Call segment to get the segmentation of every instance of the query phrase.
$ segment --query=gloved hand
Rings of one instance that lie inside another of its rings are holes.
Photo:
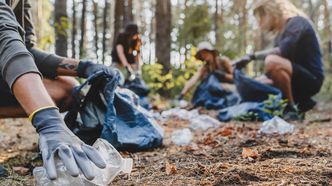
[[[239,69],[244,68],[247,64],[253,60],[255,60],[256,59],[254,54],[248,54],[250,55],[246,55],[243,57],[234,62],[233,65],[234,67]]]
[[[92,75],[98,71],[106,69],[111,69],[111,68],[106,66],[102,64],[97,64],[90,61],[80,61],[80,62],[77,69],[78,77],[83,78],[87,78]]]
[[[176,99],[179,100],[177,101],[183,100],[184,96],[182,93],[178,96],[177,97]]]
[[[69,173],[74,177],[78,176],[81,171],[87,179],[92,180],[95,176],[94,170],[91,163],[92,161],[98,168],[105,168],[106,164],[104,160],[94,148],[84,143],[67,128],[57,108],[55,107],[50,107],[39,110],[30,117],[33,125],[36,129],[39,134],[39,145],[42,155],[44,166],[46,170],[47,174],[50,179],[56,179],[57,175],[55,163],[55,157],[58,157],[64,164]]]
[[[130,81],[134,81],[132,80],[136,79],[136,76],[133,69],[129,66],[126,66],[126,69],[128,73],[128,80]]]

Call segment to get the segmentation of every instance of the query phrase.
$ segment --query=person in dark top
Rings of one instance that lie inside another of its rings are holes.
[[[129,23],[125,28],[124,32],[122,32],[118,35],[112,50],[112,62],[113,66],[119,69],[121,69],[125,68],[129,74],[127,76],[133,75],[136,73],[135,72],[139,71],[139,65],[140,53],[141,41],[138,30],[138,26],[137,25],[133,23]]]
[[[199,68],[197,72],[185,85],[183,89],[177,99],[181,100],[190,90],[197,82],[202,80],[206,78],[211,73],[215,73],[222,84],[220,86],[227,90],[231,90],[233,86],[229,84],[233,84],[233,69],[231,63],[231,62],[227,57],[223,56],[219,56],[218,51],[214,49],[212,45],[208,42],[202,42],[198,44],[197,51],[195,58],[204,62],[206,63],[203,66]]]
[[[287,0],[276,0],[272,1],[264,0],[256,0],[254,7],[254,13],[258,20],[260,26],[263,31],[273,32],[277,34],[275,42],[274,48],[254,53],[243,58],[241,63],[235,65],[239,67],[243,66],[252,60],[261,59],[265,61],[265,65],[266,75],[258,80],[272,84],[281,90],[288,101],[285,117],[291,119],[300,119],[299,112],[303,113],[314,107],[315,102],[310,98],[319,92],[324,80],[322,56],[318,38],[311,22],[302,11],[298,10],[292,3]]]
[[[105,168],[106,164],[104,160],[94,148],[85,144],[69,130],[64,122],[59,110],[66,110],[70,104],[70,95],[73,88],[78,82],[72,77],[63,77],[66,76],[77,76],[82,78],[86,78],[94,73],[107,67],[87,61],[81,61],[62,57],[44,52],[35,48],[35,37],[34,28],[31,19],[31,5],[29,0],[0,0],[0,118],[9,117],[29,116],[29,118],[39,135],[39,146],[42,154],[44,166],[50,179],[57,179],[55,163],[55,156],[61,159],[71,176],[78,176],[81,171],[87,179],[93,179],[95,175],[93,168],[92,163],[101,168]]]

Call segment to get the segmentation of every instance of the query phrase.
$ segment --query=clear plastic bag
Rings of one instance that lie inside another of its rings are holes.
[[[115,177],[121,172],[129,174],[131,172],[133,164],[133,160],[130,158],[122,158],[118,151],[110,144],[105,140],[101,139],[97,139],[97,140],[93,145],[98,151],[105,160],[108,166],[104,169],[100,169],[94,165],[94,170],[97,174],[93,180],[87,180],[82,173],[77,177],[72,177],[67,171],[65,167],[61,161],[57,161],[56,165],[58,177],[56,180],[51,180],[47,177],[46,170],[42,167],[37,167],[33,170],[33,174],[35,178],[37,185],[42,186],[79,186],[83,185],[88,186],[104,186],[110,184]]]

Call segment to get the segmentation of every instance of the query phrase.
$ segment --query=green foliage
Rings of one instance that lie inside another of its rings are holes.
[[[63,16],[62,16],[59,21],[60,22],[56,22],[54,25],[56,29],[56,33],[63,36],[67,37],[68,34],[67,31],[70,27],[70,25],[67,17]]]
[[[278,96],[279,95],[269,95],[269,97],[268,99],[264,101],[263,110],[264,112],[273,116],[277,116],[282,117],[285,109],[287,105],[287,100],[282,99],[280,100]],[[258,115],[252,112],[248,112],[248,113],[243,114],[234,118],[233,120],[240,121],[257,121],[258,117]]]
[[[264,112],[265,112],[274,116],[282,116],[287,105],[287,100],[280,100],[277,95],[269,95],[269,96],[268,100],[264,101],[264,105],[263,108]]]
[[[202,62],[196,60],[194,56],[196,51],[194,47],[191,51],[191,56],[183,64],[180,68],[176,68],[172,67],[172,68],[168,74],[162,76],[162,65],[158,63],[152,64],[147,64],[143,65],[142,70],[143,78],[151,90],[152,94],[156,94],[161,91],[168,92],[170,97],[174,97],[180,94],[181,90],[189,79],[196,73],[198,68],[202,65]]]
[[[182,25],[180,25],[178,36],[178,40],[177,40],[180,46],[184,46],[189,43],[195,45],[199,42],[202,41],[211,30],[212,26],[211,17],[209,13],[209,8],[207,4],[202,4],[204,5],[192,5],[187,8],[184,13],[185,17]]]

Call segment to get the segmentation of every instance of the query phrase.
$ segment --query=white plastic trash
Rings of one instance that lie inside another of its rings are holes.
[[[293,133],[295,128],[294,125],[290,124],[284,120],[277,116],[276,116],[270,120],[264,122],[261,127],[259,131],[259,133],[268,134],[281,134]]]
[[[97,139],[97,140],[93,145],[98,151],[105,160],[107,164],[106,169],[101,169],[95,166],[94,165],[94,170],[97,174],[93,180],[87,180],[82,173],[77,177],[72,177],[67,171],[65,167],[61,161],[58,161],[56,165],[58,177],[56,180],[50,180],[47,176],[45,169],[42,167],[37,167],[33,170],[33,174],[35,178],[37,185],[42,186],[82,186],[80,185],[89,186],[104,186],[109,185],[116,176],[121,172],[129,174],[132,171],[133,161],[131,158],[122,158],[118,151],[110,144],[105,140],[101,139]]]
[[[183,146],[188,145],[191,143],[193,136],[192,138],[192,134],[190,130],[191,129],[186,128],[182,129],[176,130],[172,133],[171,137],[171,141],[175,144],[179,146]]]
[[[191,119],[190,128],[194,130],[202,130],[204,131],[210,128],[216,128],[220,126],[220,122],[217,120],[208,115],[198,115],[200,116]]]

